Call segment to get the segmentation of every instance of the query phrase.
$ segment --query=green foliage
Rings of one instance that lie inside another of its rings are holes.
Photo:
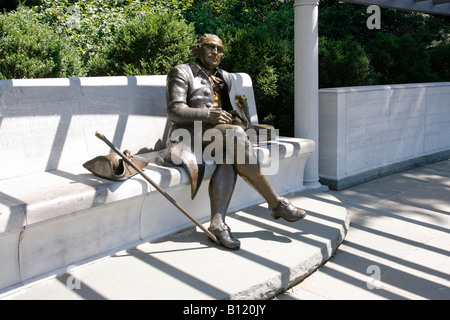
[[[0,12],[7,12],[15,10],[21,5],[24,6],[24,5],[29,6],[37,5],[39,4],[41,0],[0,0]]]
[[[375,37],[369,41],[366,47],[371,56],[372,64],[377,72],[381,75],[380,83],[389,84],[413,82],[421,82],[438,81],[438,77],[431,73],[429,56],[424,43],[417,42],[412,36],[408,34],[400,36],[396,36],[392,34],[377,33]]]
[[[220,66],[224,69],[231,72],[244,72],[249,74],[252,78],[259,118],[279,128],[281,133],[285,135],[293,134],[294,68],[294,20],[293,1],[265,0],[195,0],[191,8],[184,12],[184,17],[195,24],[195,31],[198,36],[207,33],[214,33],[220,36],[224,42],[226,57]]]
[[[19,0],[0,0],[0,12],[7,12],[13,10],[15,10],[19,3]]]
[[[219,1],[196,1],[195,5],[189,10],[185,14],[186,19],[189,21],[195,22],[195,30],[197,35],[202,35],[208,33],[217,33],[217,30],[222,26],[226,24],[226,18],[222,8],[225,1],[217,2]]]
[[[274,117],[275,126],[281,129],[283,134],[287,134],[293,132],[293,112],[294,90],[293,84],[294,78],[294,72],[293,49],[290,42],[279,38],[267,28],[263,26],[257,27],[248,25],[241,28],[226,27],[219,29],[217,33],[222,39],[226,45],[226,56],[221,66],[223,69],[235,72],[244,72],[249,74],[252,78],[259,118],[264,119],[270,112]],[[278,123],[283,119],[285,122],[290,120],[290,124],[281,128]],[[287,120],[283,117],[287,115]]]
[[[364,46],[368,40],[373,38],[379,33],[391,34],[396,36],[400,36],[408,34],[413,37],[416,41],[429,44],[449,39],[450,35],[450,26],[447,19],[443,16],[431,15],[421,13],[381,8],[380,19],[381,17],[381,30],[369,30],[366,26],[366,21],[369,15],[366,12],[367,6],[355,4],[334,0],[321,0],[319,10],[319,34],[329,39],[342,39],[351,37]]]
[[[147,13],[136,17],[119,27],[112,38],[111,43],[102,54],[92,60],[91,67],[91,75],[133,75],[156,74],[167,74],[173,66],[193,59],[190,50],[190,46],[196,41],[193,31],[193,26],[187,24],[183,21],[178,20],[178,17],[169,11],[162,11],[155,13]]]
[[[332,0],[321,0],[319,6],[319,35],[327,38],[336,40],[348,38],[354,38],[360,41],[367,38],[371,34],[367,28],[366,23],[367,16],[366,11],[366,6],[357,5],[349,3]]]
[[[319,79],[320,87],[324,88],[331,87],[370,85],[378,83],[380,75],[374,71],[369,57],[362,46],[355,40],[350,38],[334,40],[321,37],[319,45]]]
[[[292,5],[294,1],[266,0],[248,0],[244,1],[238,0],[194,0],[193,5],[183,13],[188,21],[195,22],[195,28],[197,36],[207,33],[216,33],[225,26],[231,26],[235,28],[241,28],[245,26],[266,26],[273,33],[277,33],[284,39],[293,39],[293,19],[294,13]]]
[[[76,45],[82,56],[85,63],[89,64],[91,59],[96,59],[97,55],[108,49],[109,45],[113,42],[117,30],[121,28],[125,23],[139,16],[153,14],[165,10],[170,10],[175,13],[181,18],[181,12],[189,7],[192,0],[185,0],[181,1],[171,0],[154,0],[152,1],[136,0],[40,0],[40,4],[32,8],[40,20],[54,28],[56,32],[71,39]]]
[[[294,83],[294,0],[60,0],[0,0],[0,5],[5,11],[1,16],[0,76],[13,78],[88,75],[118,75],[163,74],[176,64],[189,62],[192,58],[188,48],[203,33],[217,33],[224,41],[226,57],[220,67],[231,72],[246,72],[252,77],[259,118],[277,127],[283,135],[293,135]],[[348,3],[336,0],[321,0],[319,6],[319,87],[347,86],[432,81],[449,81],[450,47],[450,26],[448,18],[412,12],[381,9],[381,30],[369,30],[366,25],[367,6]],[[17,14],[13,11],[19,3],[30,8],[19,7]]]
[[[430,64],[432,72],[438,76],[442,81],[450,81],[450,42],[442,42],[430,50]]]
[[[446,41],[450,40],[450,25],[448,22],[448,17],[435,15],[431,15],[415,12],[401,11],[382,9],[381,14],[382,27],[381,31],[386,34],[391,34],[400,37],[404,35],[410,35],[416,42],[424,43],[426,47],[442,41]]]
[[[433,51],[442,43],[448,43],[450,39],[450,25],[446,17],[419,13],[381,8],[381,30],[369,30],[366,26],[367,15],[365,6],[342,2],[334,0],[322,0],[320,3],[319,30],[321,37],[325,37],[328,41],[354,39],[363,49],[375,74],[365,79],[369,81],[362,81],[360,85],[437,81],[448,81],[449,79],[445,72],[441,72],[435,61],[441,61],[444,67],[447,62],[439,57],[446,56],[445,49]],[[329,72],[338,61],[329,60],[325,62],[321,58],[320,71],[320,86],[324,87],[338,83],[343,86],[353,85],[355,79],[343,82],[339,72]],[[320,45],[324,46],[327,42],[322,41]],[[320,52],[324,55],[324,47]],[[357,49],[353,46],[350,50]],[[349,51],[348,55],[352,55]]]
[[[39,22],[31,12],[27,10],[21,10],[0,15],[0,79],[28,78],[57,77],[66,77],[81,76],[85,74],[80,57],[76,50],[68,40],[58,35],[48,26]]]

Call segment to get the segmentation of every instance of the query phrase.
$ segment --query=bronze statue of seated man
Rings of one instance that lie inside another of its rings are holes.
[[[233,193],[238,174],[258,192],[267,201],[271,216],[276,219],[281,217],[289,221],[296,221],[305,217],[305,211],[292,205],[288,199],[279,196],[267,179],[262,173],[251,143],[243,127],[235,123],[231,113],[232,107],[229,95],[229,91],[231,87],[231,75],[218,67],[224,56],[222,40],[217,36],[212,34],[206,34],[199,39],[192,49],[195,58],[195,62],[179,65],[173,68],[168,75],[166,88],[168,117],[172,124],[169,134],[167,153],[164,160],[181,165],[185,168],[190,178],[192,197],[194,199],[203,178],[205,162],[204,156],[196,154],[194,139],[189,139],[179,134],[187,132],[193,137],[198,134],[203,135],[209,128],[221,133],[224,149],[223,161],[216,161],[216,167],[210,180],[209,191],[211,210],[210,232],[215,235],[223,246],[232,249],[239,249],[240,241],[234,237],[225,222],[226,213]],[[202,138],[200,148],[202,152],[212,142]],[[227,139],[231,134],[235,143],[227,143]],[[244,157],[238,157],[239,150],[244,150]]]

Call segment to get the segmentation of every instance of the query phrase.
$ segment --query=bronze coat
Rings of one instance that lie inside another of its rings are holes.
[[[166,91],[168,118],[172,124],[167,144],[167,154],[164,160],[183,166],[188,174],[191,184],[191,195],[193,200],[200,186],[204,173],[204,160],[198,149],[194,151],[194,142],[202,138],[194,135],[202,135],[207,129],[215,127],[207,121],[208,113],[208,109],[214,106],[214,92],[208,76],[202,69],[196,61],[190,64],[178,65],[170,71],[167,78]],[[216,76],[223,80],[224,85],[221,93],[222,101],[222,109],[229,111],[232,109],[229,93],[231,86],[231,75],[227,72],[218,68]],[[186,129],[190,136],[190,145],[177,133],[176,129]],[[199,132],[194,132],[194,128],[199,128],[200,121],[203,129]],[[193,125],[197,122],[196,126]]]

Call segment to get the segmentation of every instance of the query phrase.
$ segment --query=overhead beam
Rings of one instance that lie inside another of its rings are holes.
[[[346,2],[360,4],[369,6],[370,5],[376,5],[380,7],[402,10],[412,11],[432,14],[443,15],[450,15],[450,0],[343,0]]]
[[[450,0],[433,0],[434,5],[443,4],[450,3]]]

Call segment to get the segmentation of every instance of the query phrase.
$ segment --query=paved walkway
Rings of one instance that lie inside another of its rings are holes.
[[[290,196],[292,202],[307,209],[309,213],[306,219],[293,223],[270,219],[266,206],[262,205],[240,211],[226,220],[242,244],[240,250],[232,251],[220,248],[209,242],[199,228],[171,236],[156,243],[146,243],[106,258],[72,268],[64,275],[38,281],[0,295],[0,299],[163,299],[169,300],[238,299],[450,299],[450,159],[398,173],[340,191],[308,191]],[[345,241],[338,247],[346,233]]]
[[[401,172],[340,191],[328,192],[343,202],[349,213],[351,222],[348,234],[334,256],[323,266],[299,284],[279,295],[276,299],[396,299],[450,299],[450,160],[447,160]]]

